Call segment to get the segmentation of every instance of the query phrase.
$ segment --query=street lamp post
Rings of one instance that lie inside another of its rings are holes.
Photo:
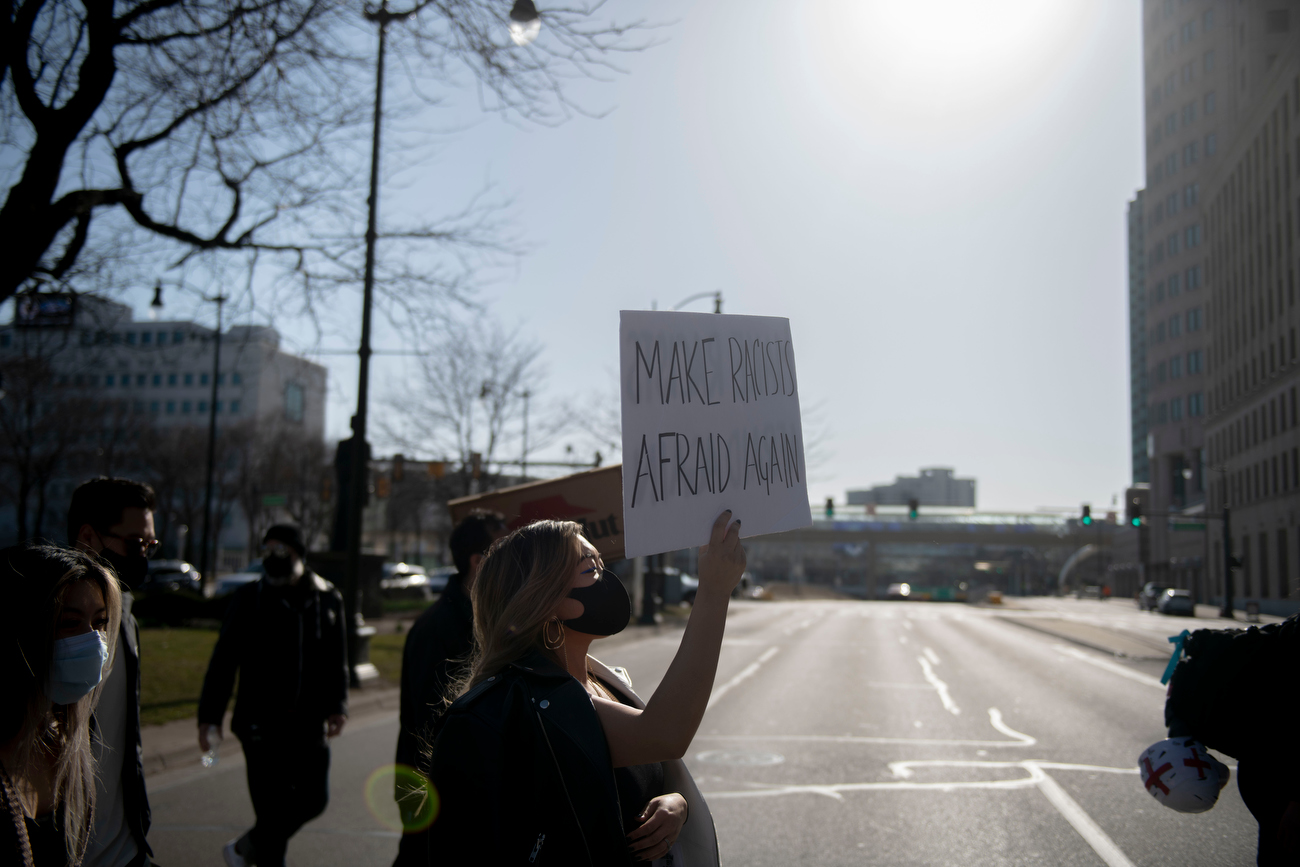
[[[214,340],[214,354],[209,411],[209,420],[203,524],[200,557],[200,574],[205,579],[210,580],[215,576],[209,570],[211,564],[212,528],[212,503],[215,469],[215,444],[217,432],[217,403],[219,391],[220,361],[224,304],[229,297],[220,293],[214,298],[206,299],[217,303],[217,319]]]

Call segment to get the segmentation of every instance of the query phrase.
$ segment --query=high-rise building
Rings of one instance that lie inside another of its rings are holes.
[[[1263,208],[1262,179],[1247,205],[1239,172],[1263,171],[1252,149],[1273,117],[1272,92],[1279,90],[1300,35],[1300,1],[1289,0],[1146,0],[1143,9],[1146,145],[1146,188],[1129,208],[1130,245],[1139,235],[1145,247],[1145,262],[1130,256],[1130,329],[1133,364],[1142,358],[1145,375],[1130,375],[1134,482],[1150,482],[1146,577],[1188,587],[1207,602],[1221,585],[1206,568],[1212,553],[1209,539],[1222,530],[1205,491],[1227,468],[1207,458],[1207,421],[1216,432],[1229,405],[1212,402],[1213,391],[1232,377],[1249,377],[1252,356],[1256,367],[1254,385],[1237,387],[1232,400],[1244,401],[1268,380],[1260,370],[1268,351],[1250,341],[1268,339],[1259,328],[1283,327],[1280,307],[1266,315],[1266,292],[1280,293],[1261,268],[1265,256],[1282,257],[1293,268],[1290,204],[1274,204],[1266,229],[1262,210],[1247,216],[1245,208]],[[1210,268],[1232,261],[1234,288],[1210,287]],[[1289,182],[1288,146],[1275,141],[1279,185]],[[1218,363],[1211,359],[1220,331],[1234,348]],[[1248,294],[1233,296],[1241,307],[1214,311],[1224,291]],[[1146,467],[1142,463],[1137,440],[1143,419],[1146,427]],[[1217,223],[1209,218],[1213,206],[1223,215]],[[1141,233],[1134,232],[1135,218],[1141,219]]]
[[[1207,446],[1212,471],[1209,503],[1212,515],[1229,508],[1231,546],[1243,565],[1236,573],[1235,596],[1258,601],[1261,610],[1284,614],[1300,608],[1300,534],[1297,530],[1297,509],[1300,505],[1300,428],[1297,406],[1300,372],[1297,354],[1296,270],[1300,221],[1296,197],[1300,167],[1300,43],[1285,16],[1265,18],[1261,40],[1267,59],[1250,110],[1241,115],[1233,142],[1224,149],[1219,166],[1206,178],[1207,280],[1210,325]],[[1211,533],[1211,582],[1216,593],[1222,593],[1224,569],[1222,526]]]
[[[1130,395],[1130,415],[1132,462],[1132,479],[1134,483],[1149,482],[1146,361],[1146,314],[1145,270],[1146,252],[1144,225],[1143,192],[1139,190],[1128,209],[1129,297]]]

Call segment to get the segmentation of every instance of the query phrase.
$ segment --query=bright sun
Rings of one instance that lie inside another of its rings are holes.
[[[861,123],[897,126],[913,131],[978,127],[1019,106],[1050,83],[1087,37],[1088,0],[811,0],[802,5],[806,55],[821,95],[829,98],[840,112],[852,112]]]

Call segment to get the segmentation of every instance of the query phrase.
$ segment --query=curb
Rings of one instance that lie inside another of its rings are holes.
[[[1166,656],[1148,655],[1132,655],[1097,642],[1091,642],[1077,636],[1064,634],[1032,622],[1032,618],[1019,618],[1001,617],[1002,621],[1013,623],[1041,634],[1046,635],[1116,657],[1138,661],[1158,661],[1165,660]]]
[[[169,772],[200,765],[201,757],[196,740],[197,719],[192,718],[187,720],[178,720],[159,726],[149,726],[142,729],[143,767],[146,778]],[[400,706],[400,688],[393,686],[385,686],[349,691],[349,722],[359,722],[362,718],[380,713],[397,711]],[[222,742],[221,761],[227,763],[235,756],[243,756],[238,737],[228,736]],[[223,730],[229,735],[230,712],[223,722]],[[168,741],[155,749],[151,749],[151,742]]]

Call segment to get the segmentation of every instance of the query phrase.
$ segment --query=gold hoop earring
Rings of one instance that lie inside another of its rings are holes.
[[[564,646],[565,640],[565,632],[563,624],[556,617],[544,624],[543,633],[544,644],[547,649],[554,651],[559,649]],[[550,628],[551,624],[556,624],[558,633],[556,638],[552,639],[550,635]]]

